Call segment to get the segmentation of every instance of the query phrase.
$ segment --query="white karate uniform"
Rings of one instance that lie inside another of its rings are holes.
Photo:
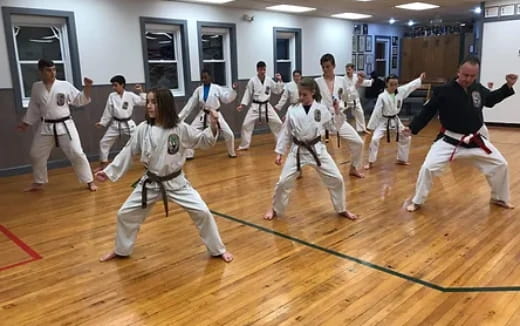
[[[344,123],[344,117],[340,114],[335,118],[327,108],[323,105],[314,101],[307,114],[301,103],[291,106],[288,111],[276,147],[275,152],[281,155],[285,154],[290,145],[290,150],[281,173],[279,180],[275,187],[273,198],[273,208],[277,215],[283,215],[287,205],[290,192],[294,185],[295,180],[298,175],[297,157],[298,153],[298,147],[300,147],[300,158],[301,166],[312,165],[319,173],[324,183],[328,189],[335,211],[339,213],[346,211],[345,194],[344,183],[343,178],[337,166],[327,150],[326,145],[319,141],[312,146],[322,166],[318,166],[316,161],[310,151],[303,146],[295,144],[292,138],[308,143],[316,139],[321,137],[325,129],[334,131]]]
[[[141,93],[140,96],[125,90],[121,96],[116,92],[112,92],[108,97],[104,111],[100,121],[101,125],[108,128],[100,141],[100,162],[107,162],[110,149],[118,137],[124,135],[131,136],[135,130],[136,125],[132,119],[133,110],[134,106],[146,106],[146,93]],[[130,119],[126,121],[119,121],[115,119],[123,120]]]
[[[341,99],[344,93],[344,83],[343,78],[339,76],[335,76],[332,95],[328,87],[326,80],[322,77],[315,78],[315,80],[319,87],[322,98],[321,103],[325,105],[329,110],[330,112],[334,112],[334,100],[338,100],[341,112],[344,116],[342,120],[344,122],[337,131],[339,133],[339,137],[346,140],[351,152],[351,164],[355,169],[360,169],[362,165],[363,140],[352,126],[346,121],[346,117],[344,113],[345,108],[344,103]]]
[[[387,135],[387,127],[391,133],[390,140],[395,139],[395,134],[398,128],[399,134],[397,160],[404,162],[408,162],[411,140],[411,136],[405,136],[402,132],[405,128],[398,116],[402,107],[403,101],[414,91],[421,86],[421,79],[419,78],[397,88],[397,94],[391,94],[385,89],[384,93],[379,94],[373,111],[368,124],[367,128],[373,131],[372,139],[369,148],[369,163],[374,163],[377,157],[380,140]]]
[[[355,119],[356,127],[357,132],[365,132],[366,128],[364,112],[362,107],[360,97],[356,85],[358,81],[358,75],[354,73],[351,78],[346,75],[344,77],[344,91],[345,89],[343,100],[347,103],[346,107],[351,108]],[[365,87],[371,87],[373,80],[365,80],[358,86]]]
[[[33,170],[34,183],[44,184],[48,182],[47,165],[48,158],[52,150],[56,145],[55,134],[57,139],[59,146],[70,161],[77,176],[81,183],[89,183],[93,181],[93,177],[90,166],[86,156],[83,151],[78,133],[74,123],[72,119],[68,119],[62,122],[55,123],[51,122],[45,122],[45,120],[53,120],[64,119],[71,116],[69,105],[82,106],[90,103],[90,98],[86,97],[84,93],[76,89],[73,85],[66,81],[55,80],[49,92],[42,81],[36,82],[32,85],[31,97],[28,109],[22,121],[29,125],[39,124],[34,136],[33,142],[30,150],[30,154]]]
[[[116,181],[121,178],[131,165],[133,155],[140,154],[140,160],[147,170],[158,176],[165,176],[181,170],[185,162],[186,150],[193,147],[207,148],[215,144],[217,137],[212,134],[210,128],[200,131],[182,122],[172,129],[164,129],[144,121],[136,127],[136,131],[126,145],[110,165],[103,170],[111,181]],[[216,223],[206,204],[182,173],[176,177],[168,181],[163,182],[169,200],[175,202],[186,210],[197,227],[200,235],[210,254],[214,256],[222,255],[226,251],[220,237]],[[140,226],[144,221],[153,205],[161,196],[160,187],[154,182],[147,185],[147,207],[143,209],[141,205],[143,183],[147,178],[145,174],[118,212],[115,248],[115,253],[121,256],[129,256],[132,252]]]
[[[285,104],[289,101],[289,105],[293,105],[298,103],[299,101],[299,96],[298,85],[293,81],[290,82],[284,85],[284,90],[281,96],[279,101],[275,106],[275,107],[278,111],[282,110]]]
[[[257,76],[253,76],[249,81],[241,102],[242,105],[247,106],[252,101],[251,105],[244,119],[241,131],[241,142],[238,149],[247,149],[250,147],[251,139],[255,123],[257,120],[261,122],[266,120],[266,113],[268,117],[268,124],[276,140],[282,127],[282,123],[278,115],[274,110],[272,106],[269,102],[271,95],[271,93],[278,94],[282,93],[284,84],[281,82],[274,82],[271,78],[265,77],[263,84]],[[256,102],[267,102],[264,104],[254,103]]]
[[[510,198],[509,189],[509,184],[508,163],[497,148],[487,138],[481,137],[485,145],[492,151],[489,155],[481,148],[465,148],[461,146],[457,147],[446,142],[442,139],[437,140],[431,147],[419,172],[416,187],[416,192],[411,202],[420,205],[425,202],[433,184],[433,177],[441,175],[445,166],[450,162],[450,158],[453,153],[453,160],[463,160],[470,163],[478,169],[485,175],[488,182],[491,187],[491,198],[497,200],[509,203]],[[446,131],[445,134],[457,139],[461,139],[464,135]],[[483,131],[485,127],[484,124],[479,132]]]
[[[196,89],[187,103],[179,114],[179,119],[184,120],[191,114],[193,110],[198,110],[199,112],[190,125],[197,129],[204,129],[204,119],[206,118],[207,127],[209,126],[210,120],[209,113],[204,111],[212,109],[218,111],[222,103],[230,103],[235,100],[237,94],[235,90],[217,85],[212,83],[210,86],[208,95],[206,100],[204,100],[204,86],[200,86]],[[234,135],[232,130],[221,113],[219,113],[219,119],[220,131],[225,141],[229,156],[236,156],[234,145]],[[187,158],[194,158],[194,149],[187,149]]]

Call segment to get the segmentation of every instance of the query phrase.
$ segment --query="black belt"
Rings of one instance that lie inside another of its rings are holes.
[[[141,205],[143,209],[147,207],[147,190],[146,185],[150,183],[155,182],[159,186],[163,201],[166,216],[168,216],[168,200],[166,190],[164,187],[163,182],[165,182],[175,178],[181,174],[183,170],[179,170],[168,175],[162,177],[155,174],[149,171],[146,172],[146,177],[142,185],[142,205]]]
[[[127,122],[131,120],[132,119],[131,117],[127,118],[121,118],[113,117],[113,119],[119,122]]]
[[[118,122],[118,128],[120,140],[122,136],[122,132],[121,123],[124,122],[126,123],[128,129],[130,129],[130,127],[128,123],[132,118],[131,117],[127,118],[121,118],[113,117],[114,120]]]
[[[268,101],[262,101],[264,102],[253,100],[253,103],[258,104],[259,104],[258,109],[259,107],[259,120],[261,121],[262,116],[261,115],[261,108],[263,104],[265,107],[265,112],[266,122],[268,122]]]
[[[59,143],[56,126],[57,123],[63,123],[64,126],[68,136],[70,140],[72,140],[69,129],[68,128],[65,122],[66,121],[72,118],[69,116],[67,117],[66,117],[58,119],[43,119],[44,122],[53,124],[53,133],[56,147],[59,147]]]
[[[390,115],[392,116],[383,115],[384,118],[387,118],[386,135],[387,133],[387,142],[390,143],[390,124],[392,119],[394,119],[396,122],[396,140],[398,143],[399,139],[399,124],[398,115]]]
[[[297,157],[297,170],[299,171],[301,170],[300,155],[300,147],[302,146],[308,150],[311,154],[315,160],[317,164],[317,166],[321,166],[321,163],[313,147],[316,144],[321,141],[321,137],[319,136],[314,139],[308,142],[304,142],[299,140],[295,137],[293,137],[293,142],[298,146],[296,155]]]
[[[472,141],[468,143],[462,142],[458,139],[443,135],[442,139],[447,143],[448,143],[455,146],[460,146],[466,148],[481,148],[481,146],[477,143]],[[479,134],[478,136],[474,136],[477,137],[481,137]]]
[[[207,117],[210,112],[210,110],[204,109],[203,125],[203,129],[206,129],[207,127]],[[217,119],[217,125],[219,130],[221,129],[220,124]],[[216,109],[217,112],[221,111],[219,110],[221,109]]]
[[[480,134],[474,133],[473,136],[468,143],[463,141],[464,137],[468,136],[470,135],[466,135],[461,139],[459,140],[449,136],[444,135],[443,140],[448,143],[454,145],[455,147],[450,157],[449,161],[453,161],[458,146],[461,146],[465,148],[480,148],[488,154],[489,156],[492,152],[486,145],[483,138]],[[445,129],[441,126],[441,133]]]

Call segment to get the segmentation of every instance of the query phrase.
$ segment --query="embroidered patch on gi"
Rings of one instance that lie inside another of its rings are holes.
[[[477,91],[473,91],[471,95],[472,95],[473,104],[475,108],[480,108],[482,103],[481,96],[479,92]]]
[[[266,95],[268,95],[270,91],[270,87],[268,86],[267,85],[265,92]]]
[[[179,136],[175,134],[171,134],[168,138],[168,154],[170,154],[172,155],[177,153],[179,149],[180,142],[179,140]]]
[[[321,111],[319,110],[315,110],[314,113],[314,118],[316,122],[320,122],[321,120]]]
[[[63,106],[65,103],[65,94],[61,93],[58,93],[57,96],[57,102],[56,102],[58,106]]]
[[[126,101],[125,101],[122,106],[123,111],[124,110],[127,110],[128,109],[129,103]]]

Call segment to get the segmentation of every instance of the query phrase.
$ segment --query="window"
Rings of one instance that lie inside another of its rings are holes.
[[[149,84],[151,88],[159,87],[171,89],[174,95],[184,96],[184,88],[182,58],[182,54],[180,50],[180,28],[177,26],[146,25],[146,30],[145,35],[147,47],[147,55]]]
[[[281,38],[281,35],[279,35],[276,41],[277,45],[276,68],[276,72],[281,74],[284,82],[290,82],[291,80],[292,71],[294,70],[294,39],[293,35],[289,38]]]
[[[204,29],[201,36],[203,60],[203,67],[211,71],[215,83],[222,85],[230,85],[231,77],[231,71],[229,61],[229,34],[224,30],[213,30]]]
[[[292,72],[296,69],[301,69],[301,30],[297,29],[275,28],[274,29],[274,44],[275,66],[275,73],[281,73],[284,82],[289,82],[292,78]]]
[[[55,63],[57,70],[57,78],[61,80],[67,80],[77,87],[81,87],[81,77],[77,53],[73,14],[68,12],[52,11],[33,9],[3,7],[4,19],[13,86],[17,108],[21,109],[28,106],[30,100],[32,84],[40,79],[37,63],[39,59],[43,58],[51,60]]]
[[[236,53],[235,30],[235,25],[222,23],[198,22],[199,36],[199,47],[200,63],[201,69],[208,69],[212,74],[214,82],[217,84],[231,87],[233,81],[236,81]]]
[[[170,89],[174,96],[181,97],[185,95],[186,88],[190,81],[189,66],[189,58],[187,52],[187,46],[186,23],[185,21],[140,17],[141,25],[144,63],[145,69],[145,80],[148,87],[153,88],[157,87]]]

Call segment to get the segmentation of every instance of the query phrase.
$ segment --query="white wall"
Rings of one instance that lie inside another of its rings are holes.
[[[235,23],[237,32],[238,79],[247,79],[254,75],[256,62],[263,59],[268,65],[268,73],[273,75],[273,27],[302,28],[302,70],[305,75],[320,75],[319,60],[322,54],[329,52],[335,55],[338,68],[351,60],[351,41],[354,24],[350,21],[275,13],[266,11],[257,11],[187,3],[155,0],[1,0],[2,6],[33,8],[54,10],[73,11],[75,16],[82,75],[90,77],[100,84],[108,84],[110,77],[116,74],[124,74],[129,83],[144,83],[144,73],[139,20],[139,16],[188,20],[188,35],[192,80],[199,80],[199,67],[197,21],[207,21]],[[3,24],[0,20],[0,88],[12,88]],[[255,16],[254,22],[249,23],[241,20],[244,13]]]
[[[511,20],[509,21],[485,22],[483,28],[482,59],[480,81],[484,86],[488,82],[493,82],[495,88],[502,86],[505,82],[505,75],[508,73],[520,74],[520,33],[512,31],[520,31],[520,20]],[[492,109],[488,109],[484,111],[485,122],[514,123],[520,123],[520,96],[516,94],[500,103]],[[520,87],[517,82],[515,88],[518,94]],[[511,31],[506,33],[503,31]]]
[[[404,34],[406,28],[402,26],[397,25],[385,24],[368,24],[368,33],[374,35],[373,38],[375,41],[375,36],[396,36],[399,38],[398,45],[398,63],[397,68],[391,69],[391,50],[392,46],[390,43],[390,56],[389,54],[390,59],[388,64],[390,65],[390,74],[400,75],[400,64],[401,48],[401,44]],[[375,57],[375,44],[373,45],[374,51],[372,51],[373,57]],[[372,62],[375,68],[375,58],[374,58]]]

